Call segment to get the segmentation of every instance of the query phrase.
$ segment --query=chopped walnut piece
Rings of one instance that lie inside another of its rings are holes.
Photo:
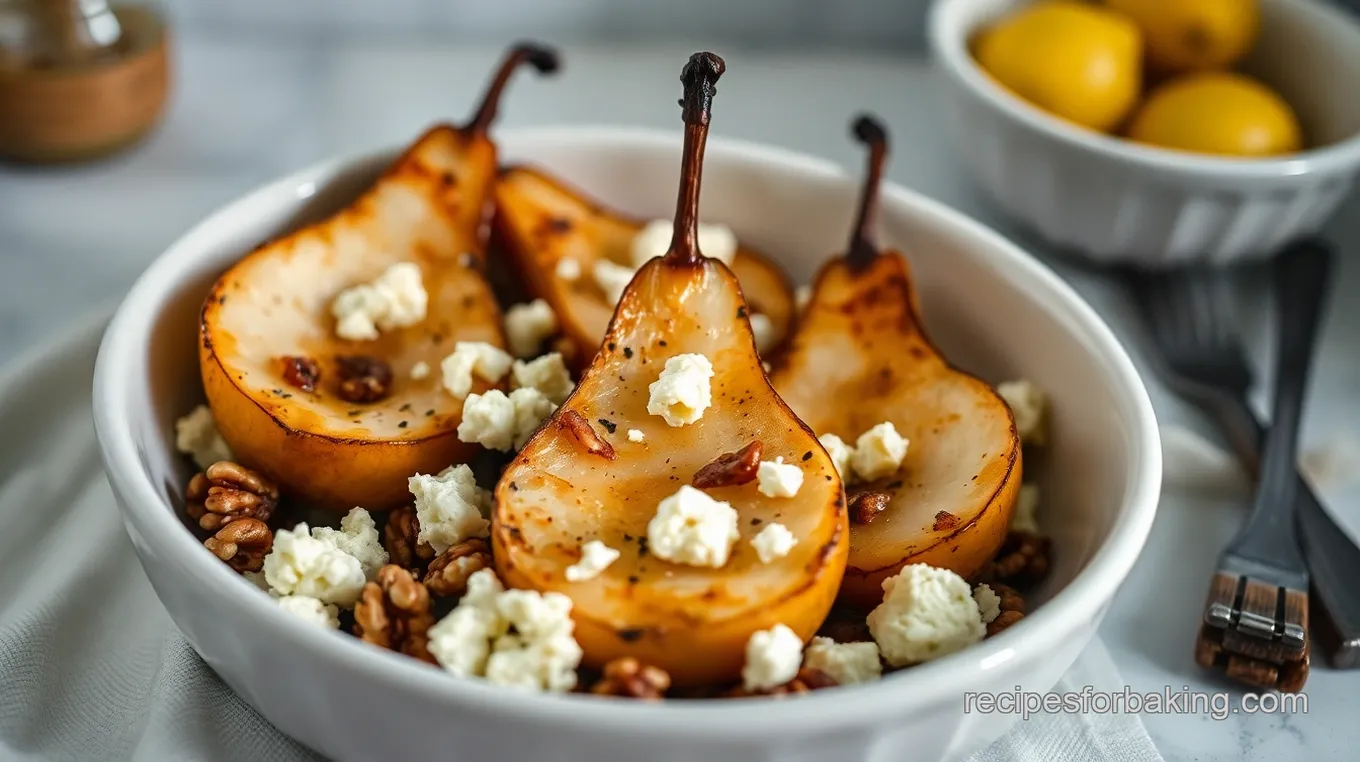
[[[423,582],[431,594],[441,597],[455,597],[463,595],[466,591],[469,577],[479,570],[492,567],[491,551],[485,540],[474,538],[450,547],[431,561]]]
[[[616,456],[613,446],[602,439],[587,420],[579,412],[572,410],[566,410],[558,417],[558,424],[573,436],[585,449],[587,453],[600,456],[612,461]]]
[[[384,531],[384,547],[388,553],[392,563],[412,571],[423,571],[436,554],[432,546],[427,542],[419,541],[419,523],[414,506],[407,506],[390,512]]]
[[[321,370],[316,361],[309,357],[293,356],[285,356],[280,359],[283,369],[282,374],[285,381],[292,386],[306,392],[313,392],[321,376]]]
[[[632,657],[620,657],[605,664],[602,678],[591,687],[590,692],[597,695],[603,695],[653,700],[663,698],[671,683],[671,677],[666,671],[654,666],[644,664]]]
[[[431,663],[436,662],[428,650],[428,631],[435,621],[430,609],[430,597],[425,585],[415,579],[409,571],[388,563],[378,571],[377,580],[366,584],[355,607],[354,634],[364,641]]]
[[[739,685],[726,694],[727,697],[736,698],[759,696],[781,696],[802,694],[839,685],[836,680],[820,670],[805,667],[800,668],[796,676],[787,683],[767,690],[757,691],[751,691]]]
[[[859,524],[869,524],[888,507],[891,497],[888,493],[869,490],[860,492],[851,496],[849,503],[851,522]]]
[[[350,402],[363,403],[377,401],[387,396],[392,386],[393,374],[390,366],[383,360],[369,356],[356,355],[336,357],[340,379],[339,394],[342,399]]]
[[[997,583],[992,583],[988,585],[999,598],[999,604],[1000,614],[991,622],[986,624],[988,637],[998,634],[1013,625],[1026,615],[1026,604],[1022,595],[1015,589],[1006,585]]]
[[[935,515],[932,527],[933,531],[947,531],[958,526],[961,520],[954,514],[941,510]]]
[[[207,549],[238,572],[259,572],[263,567],[264,558],[272,548],[273,538],[272,532],[264,522],[254,518],[241,518],[230,522],[220,528],[213,536],[206,539],[204,544]]]
[[[763,444],[757,439],[737,451],[723,454],[699,469],[694,476],[691,483],[695,488],[704,489],[745,484],[756,479],[763,451]]]
[[[1038,583],[1047,575],[1050,564],[1051,541],[1048,537],[1025,531],[1010,531],[994,561],[983,570],[980,581],[988,583],[998,582],[1020,587],[1024,587]]]
[[[229,461],[219,461],[192,477],[186,489],[186,511],[204,530],[215,531],[236,519],[253,518],[267,523],[278,503],[279,493],[275,485],[254,471]]]

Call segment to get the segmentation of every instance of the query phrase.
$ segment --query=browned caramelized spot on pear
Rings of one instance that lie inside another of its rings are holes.
[[[850,515],[853,522],[859,524],[869,524],[888,507],[892,496],[887,493],[876,491],[862,491],[852,496],[850,500]]]
[[[951,513],[942,510],[936,513],[932,527],[932,530],[938,532],[946,531],[956,528],[960,523],[960,519]]]
[[[882,582],[907,564],[921,563],[949,569],[969,579],[983,571],[1002,543],[1018,493],[1023,465],[1009,410],[988,384],[950,365],[925,333],[906,260],[899,252],[881,248],[872,236],[889,144],[886,128],[870,116],[860,116],[853,121],[853,136],[867,147],[867,168],[846,253],[829,261],[818,273],[810,301],[770,379],[779,394],[813,431],[851,440],[879,423],[889,422],[912,443],[897,477],[866,484],[851,492],[850,558],[841,591],[842,602],[866,608],[882,600]]]
[[[285,381],[292,386],[304,392],[314,392],[321,375],[321,371],[317,362],[309,357],[287,356],[280,359],[283,369],[282,374]]]
[[[369,403],[378,401],[386,397],[391,390],[393,378],[391,367],[382,359],[370,356],[355,355],[335,357],[339,379],[339,395],[344,400],[357,403]]]
[[[731,685],[739,676],[752,633],[782,623],[806,640],[822,622],[841,584],[848,547],[843,486],[829,457],[769,385],[756,352],[738,276],[722,262],[702,256],[696,248],[698,187],[713,84],[724,67],[716,56],[700,52],[684,67],[684,156],[670,251],[642,265],[625,289],[595,355],[573,393],[544,428],[512,460],[498,482],[493,503],[491,534],[495,567],[510,588],[570,593],[584,667],[595,670],[624,657],[665,670],[679,690],[696,685]],[[659,505],[674,495],[717,454],[738,450],[757,440],[765,453],[801,463],[807,479],[794,498],[773,498],[747,486],[730,501],[740,535],[747,541],[769,522],[779,521],[799,539],[788,555],[765,564],[742,542],[720,567],[694,566],[658,556],[648,541],[648,525]],[[647,410],[649,390],[669,356],[701,354],[712,363],[711,403],[699,421],[660,428]],[[607,465],[585,454],[576,434],[603,418],[623,430],[646,427],[648,444]],[[565,571],[580,560],[579,546],[595,538],[620,552],[606,572],[587,582],[569,583]]]
[[[612,461],[617,456],[611,444],[601,438],[587,420],[579,413],[573,410],[568,410],[558,417],[557,424],[571,435],[589,454],[599,456]]]
[[[737,451],[723,454],[701,468],[693,477],[692,486],[702,489],[741,485],[753,481],[756,477],[763,450],[762,443],[757,439]]]

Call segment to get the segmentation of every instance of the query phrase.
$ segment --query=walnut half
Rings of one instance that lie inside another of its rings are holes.
[[[279,501],[279,491],[275,485],[255,471],[230,461],[219,461],[192,477],[186,489],[186,513],[197,521],[202,529],[215,532],[225,525],[238,519],[251,518],[267,523]]]
[[[455,597],[466,593],[468,580],[472,574],[482,569],[492,567],[492,558],[490,548],[485,540],[474,538],[450,547],[431,562],[423,581],[431,594],[441,597]]]
[[[362,640],[434,664],[435,660],[428,650],[428,630],[435,623],[430,608],[430,597],[425,585],[415,579],[409,571],[388,563],[379,570],[376,581],[366,584],[355,607],[354,634]]]
[[[1047,575],[1050,565],[1051,543],[1048,537],[1025,531],[1010,531],[1004,541],[994,561],[985,568],[981,576],[981,582],[997,582],[1020,587],[1037,584]]]
[[[657,667],[644,664],[632,657],[621,657],[610,661],[605,665],[602,678],[591,687],[590,692],[599,695],[655,700],[663,698],[671,683],[671,677],[666,671]]]
[[[419,523],[414,506],[407,506],[390,512],[384,531],[384,546],[389,554],[392,563],[412,571],[423,571],[436,554],[428,542],[420,542],[419,537]]]
[[[238,572],[259,572],[263,567],[263,561],[271,549],[273,539],[272,532],[264,522],[253,518],[243,518],[232,521],[219,529],[215,534],[204,541],[204,546],[211,552]]]

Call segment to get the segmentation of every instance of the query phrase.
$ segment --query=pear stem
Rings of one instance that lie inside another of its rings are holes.
[[[559,57],[554,49],[539,44],[526,42],[513,45],[503,59],[495,77],[489,86],[476,113],[468,124],[464,127],[464,131],[471,133],[484,133],[495,119],[502,94],[512,73],[523,64],[527,62],[541,74],[553,74],[559,67]]]
[[[857,214],[846,255],[846,262],[852,270],[859,270],[869,265],[879,254],[872,230],[875,220],[882,175],[888,151],[888,139],[887,130],[880,121],[871,115],[864,114],[857,117],[852,125],[852,132],[856,139],[869,147],[867,169]]]
[[[683,96],[679,101],[685,126],[681,173],[672,240],[666,261],[673,264],[695,264],[703,259],[698,247],[698,212],[702,167],[711,112],[712,100],[716,92],[716,82],[725,71],[725,62],[714,53],[701,52],[693,54],[682,71]]]

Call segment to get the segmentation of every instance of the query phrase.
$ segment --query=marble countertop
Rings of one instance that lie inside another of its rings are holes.
[[[207,212],[267,180],[328,156],[404,142],[434,119],[462,116],[501,47],[446,47],[432,44],[350,43],[331,48],[266,39],[189,36],[179,39],[177,87],[167,122],[148,142],[118,158],[83,167],[0,169],[0,362],[6,362],[96,306],[117,300],[151,259]],[[923,59],[847,52],[805,53],[722,49],[731,73],[723,80],[721,134],[776,144],[858,167],[861,159],[845,134],[848,115],[869,106],[886,119],[895,132],[895,156],[889,177],[987,221],[1033,250],[1077,286],[1116,329],[1137,359],[1141,341],[1119,292],[1100,276],[1053,257],[1010,225],[969,184],[949,152],[935,80]],[[1241,496],[1165,498],[1147,550],[1105,620],[1101,634],[1129,684],[1137,691],[1231,689],[1194,667],[1190,647],[1214,557],[1201,549],[1222,547],[1244,514]],[[502,110],[505,126],[553,123],[621,123],[678,129],[672,104],[677,67],[696,46],[678,45],[568,49],[561,79],[550,84],[522,76]],[[1334,672],[1315,662],[1308,713],[1292,715],[1143,715],[1144,723],[1167,759],[1339,759],[1360,748],[1360,724],[1351,721],[1360,673]],[[1304,440],[1316,448],[1340,450],[1360,420],[1360,258],[1343,258],[1316,369]],[[1360,245],[1360,201],[1352,198],[1328,232],[1341,244]],[[1360,503],[1331,499],[1338,520],[1360,537]],[[1264,311],[1256,310],[1245,326],[1258,358],[1267,351]],[[1184,419],[1187,412],[1153,385],[1154,402],[1163,421]],[[1244,276],[1240,296],[1247,303],[1262,303],[1261,277]],[[1329,499],[1347,493],[1344,479],[1322,491]]]

